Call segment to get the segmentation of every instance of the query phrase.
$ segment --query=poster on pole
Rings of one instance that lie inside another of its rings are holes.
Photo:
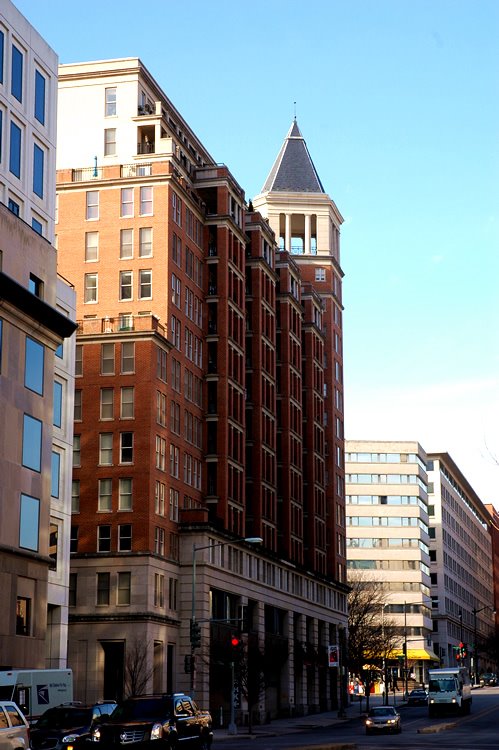
[[[328,645],[328,667],[339,667],[339,645]]]

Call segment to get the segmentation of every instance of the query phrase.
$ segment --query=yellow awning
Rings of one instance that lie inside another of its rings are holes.
[[[407,660],[423,660],[438,661],[438,657],[432,652],[426,649],[415,649],[407,648]],[[396,658],[404,656],[402,649],[395,649],[390,653],[390,658]]]

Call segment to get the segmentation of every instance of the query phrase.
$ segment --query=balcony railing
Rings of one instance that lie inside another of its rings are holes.
[[[152,173],[152,163],[143,163],[139,164],[134,163],[128,164],[121,165],[121,178],[137,177],[150,176]]]
[[[102,179],[103,174],[102,167],[90,167],[86,168],[80,168],[72,170],[72,182],[78,182],[89,181],[93,179]]]
[[[86,335],[109,334],[132,331],[155,331],[166,338],[167,334],[166,328],[161,324],[156,316],[152,315],[133,315],[121,315],[113,317],[97,318],[91,318],[79,320],[77,332],[78,335]]]
[[[137,145],[137,154],[146,154],[155,153],[155,143],[150,141],[146,142],[145,141],[143,142],[139,142]]]

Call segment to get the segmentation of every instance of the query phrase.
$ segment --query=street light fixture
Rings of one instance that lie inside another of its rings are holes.
[[[197,552],[208,549],[219,548],[231,544],[239,544],[244,543],[257,545],[263,542],[262,537],[247,537],[239,539],[216,542],[209,544],[197,545],[194,543],[192,547],[192,574],[191,597],[191,620],[190,624],[191,642],[191,692],[194,696],[195,688],[195,677],[196,669],[195,664],[194,651],[200,644],[200,638],[195,637],[199,630],[199,625],[196,620],[196,558]],[[228,730],[229,734],[237,734],[237,727],[235,723],[234,680],[234,665],[232,662],[231,667],[231,716]]]
[[[473,683],[475,687],[479,684],[477,680],[478,680],[478,655],[477,632],[477,614],[488,609],[490,609],[493,615],[496,615],[496,610],[488,604],[479,609],[475,608],[472,609],[473,617],[474,628],[473,659],[473,672],[474,676]]]

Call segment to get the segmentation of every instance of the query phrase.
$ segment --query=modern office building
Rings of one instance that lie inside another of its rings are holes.
[[[0,629],[0,665],[4,668],[66,667],[70,513],[70,487],[72,468],[73,379],[75,298],[73,289],[57,274],[57,260],[53,240],[55,197],[55,148],[57,80],[57,56],[9,0],[4,0],[0,8],[0,265],[0,509],[0,602],[3,614]]]
[[[398,678],[404,678],[405,661],[398,666],[398,656],[402,656],[405,644],[407,651],[407,667],[419,683],[427,680],[427,668],[435,665],[437,658],[432,649],[432,623],[431,619],[428,490],[425,450],[416,442],[347,440],[345,445],[347,538],[347,564],[351,576],[360,570],[364,576],[378,582],[385,590],[385,615],[394,625],[399,638],[393,660],[387,665],[395,669]]]
[[[338,642],[346,625],[346,600],[343,447],[341,277],[339,242],[340,214],[322,187],[295,122],[283,147],[292,181],[284,188],[270,176],[255,204],[247,206],[243,190],[227,167],[218,165],[139,59],[131,58],[60,66],[57,225],[59,269],[74,284],[78,294],[69,665],[74,668],[77,698],[87,700],[124,694],[132,654],[142,651],[149,690],[194,689],[199,702],[229,717],[231,698],[231,634],[244,623],[243,641],[265,655],[265,690],[255,709],[259,716],[311,711],[338,705],[339,667],[328,667],[327,646]],[[288,230],[278,248],[280,204],[293,200],[293,218],[282,219]],[[200,648],[194,647],[190,621],[200,626]],[[194,652],[196,671],[186,674],[183,667]],[[242,695],[238,709],[242,720],[249,701]],[[77,124],[85,120],[84,138]]]
[[[443,666],[453,666],[464,663],[477,677],[481,672],[495,670],[497,666],[483,648],[484,642],[496,633],[495,622],[496,599],[494,589],[492,531],[493,518],[453,460],[447,453],[428,453],[428,470],[432,614],[434,650],[439,656]],[[465,657],[461,652],[460,643],[464,644]]]

